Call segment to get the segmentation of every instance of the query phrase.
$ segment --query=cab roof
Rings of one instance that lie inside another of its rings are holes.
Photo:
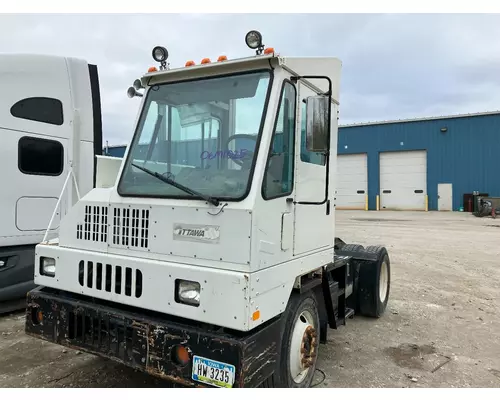
[[[235,73],[245,70],[249,70],[265,68],[271,68],[271,60],[277,59],[277,55],[272,54],[268,55],[261,55],[230,60],[211,62],[204,64],[200,64],[156,71],[147,73],[141,78],[143,85],[152,85],[161,82],[165,82],[199,78],[208,76],[234,72]]]
[[[281,57],[275,53],[267,54],[222,61],[218,61],[195,65],[149,72],[142,76],[141,81],[144,87],[164,83],[198,79],[212,76],[229,74],[255,70],[283,68],[293,75],[298,76],[312,75],[319,76],[326,76],[330,78],[332,82],[332,97],[334,102],[338,104],[339,96],[339,91],[340,75],[342,63],[338,58],[332,57]],[[309,80],[308,85],[325,92],[328,90],[328,82],[323,79]]]

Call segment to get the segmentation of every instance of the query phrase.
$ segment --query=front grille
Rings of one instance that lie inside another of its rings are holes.
[[[130,207],[114,208],[111,213],[107,206],[99,206],[85,205],[84,222],[76,225],[76,235],[79,240],[107,243],[108,239],[108,229],[110,229],[110,233],[113,245],[128,247],[148,249],[149,245],[149,219],[150,213],[149,209],[129,208]],[[108,228],[108,218],[108,214],[112,214],[112,226]]]
[[[107,313],[103,313],[80,309],[77,313],[75,309],[68,313],[67,329],[69,340],[76,342],[80,345],[85,345],[93,349],[118,358],[130,363],[137,364],[144,364],[145,359],[141,360],[143,354],[133,349],[146,349],[147,333],[141,329],[141,326],[133,325],[125,319],[115,317]]]
[[[145,209],[129,208],[114,208],[113,213],[113,244],[129,247],[149,248],[149,210]]]
[[[78,275],[78,281],[81,286],[110,293],[114,293],[132,297],[141,298],[143,286],[143,279],[142,272],[136,268],[124,267],[117,265],[114,266],[110,264],[97,263],[81,260],[79,264]]]
[[[82,240],[98,242],[107,242],[108,224],[108,207],[104,206],[95,206],[85,205],[84,224],[77,224],[77,239]]]

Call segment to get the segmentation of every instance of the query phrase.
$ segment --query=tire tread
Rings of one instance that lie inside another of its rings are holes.
[[[363,246],[358,244],[347,244],[341,248],[341,252],[342,251],[359,252],[364,250]]]
[[[386,256],[388,260],[389,276],[389,291],[386,296],[388,300],[390,289],[390,262],[387,250],[384,246],[374,245],[365,247],[365,252],[378,255],[376,262],[364,262],[361,266],[359,274],[358,301],[360,314],[366,317],[379,318],[385,311],[387,300],[385,304],[380,303],[378,292],[379,290],[378,286],[379,282],[380,267],[383,260]]]

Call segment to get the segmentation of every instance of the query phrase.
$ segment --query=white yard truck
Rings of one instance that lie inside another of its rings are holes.
[[[335,182],[339,86],[341,63],[337,58],[283,57],[264,47],[258,31],[248,32],[245,42],[258,54],[247,58],[229,60],[224,57],[171,69],[167,63],[168,52],[162,47],[154,48],[153,57],[161,66],[151,68],[127,93],[142,98],[133,138],[121,163],[113,187],[96,188],[82,198],[62,221],[59,239],[36,246],[35,281],[40,287],[28,293],[26,320],[27,335],[105,357],[165,379],[190,386],[243,387],[309,387],[313,379],[320,342],[326,342],[328,328],[340,328],[353,313],[379,318],[387,307],[390,283],[390,261],[385,247],[350,245],[335,237]]]
[[[60,193],[70,168],[74,170],[81,196],[86,195],[94,186],[95,172],[94,163],[95,155],[102,153],[102,138],[99,84],[97,67],[83,60],[74,58],[32,54],[0,54],[0,83],[2,90],[0,103],[0,314],[19,307],[19,300],[24,300],[28,291],[34,287],[34,268],[35,246],[42,241],[47,225],[57,204],[57,209],[48,238],[56,237],[60,220],[78,199],[74,189],[69,189],[58,203]]]

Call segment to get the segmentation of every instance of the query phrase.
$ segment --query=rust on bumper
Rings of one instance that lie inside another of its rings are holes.
[[[136,309],[126,308],[119,305],[73,294],[63,293],[46,288],[38,288],[28,292],[25,329],[26,334],[47,341],[108,358],[144,372],[182,385],[194,387],[205,385],[191,380],[192,362],[184,366],[177,364],[173,356],[175,345],[184,345],[191,354],[235,365],[236,371],[234,387],[256,387],[274,372],[278,361],[278,350],[280,346],[280,325],[279,320],[269,323],[255,331],[245,334],[233,334],[198,327],[194,322],[174,320],[165,315],[155,315]]]

